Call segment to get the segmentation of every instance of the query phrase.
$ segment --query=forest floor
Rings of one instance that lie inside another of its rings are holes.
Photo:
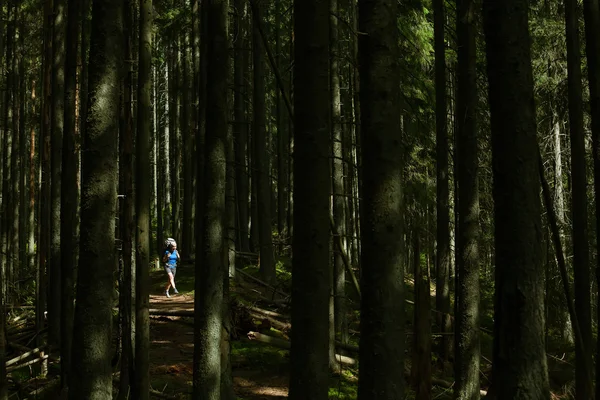
[[[180,399],[188,398],[192,387],[193,336],[193,318],[184,316],[172,316],[156,315],[156,311],[161,310],[167,312],[192,311],[194,299],[193,284],[193,265],[183,265],[177,269],[176,283],[180,294],[167,298],[164,293],[166,278],[163,269],[152,271],[151,309],[156,310],[151,317],[150,336],[151,340],[150,359],[151,384],[156,396],[160,398],[159,392],[166,398]],[[288,394],[289,368],[289,351],[246,338],[242,327],[240,336],[231,341],[231,359],[234,390],[238,400],[267,400],[286,399]],[[240,302],[276,312],[286,313],[274,302],[270,303],[265,299],[274,293],[248,276],[252,275],[258,277],[257,269],[254,265],[243,269],[241,279],[231,280],[230,296]],[[332,374],[330,382],[329,398],[343,400],[356,399],[358,375],[355,367],[345,367],[341,373]],[[278,290],[289,293],[290,274],[278,264],[278,277],[281,284]],[[358,327],[357,312],[350,313],[350,322],[351,344],[357,345],[357,331]],[[436,385],[433,390],[432,397],[438,399],[451,398],[452,388]],[[264,329],[255,329],[274,337],[288,339],[285,333],[269,325]],[[437,371],[438,382],[446,383]],[[348,356],[357,357],[354,353]]]
[[[231,316],[233,337],[231,343],[231,361],[234,391],[238,400],[269,400],[284,399],[288,398],[289,362],[289,309],[284,297],[290,291],[291,275],[288,261],[280,260],[277,265],[278,283],[277,289],[259,282],[258,268],[253,264],[237,271],[236,279],[230,279]],[[194,265],[185,263],[177,269],[176,283],[180,293],[167,298],[165,292],[166,276],[162,268],[151,270],[150,366],[151,388],[151,399],[189,399],[192,388],[194,286]],[[564,343],[548,343],[548,362],[550,381],[553,391],[552,400],[572,398],[574,367],[572,349],[564,352]],[[11,380],[13,384],[11,398],[57,399],[52,395],[31,397],[31,390],[58,383],[59,364],[54,360],[49,365],[49,375],[46,379],[32,378],[32,367],[24,367],[12,372]],[[329,400],[356,400],[358,376],[356,365],[344,366],[341,372],[331,374]],[[492,317],[487,313],[481,317],[482,328],[481,343],[481,386],[484,391],[488,389],[491,367],[492,339],[490,333],[493,326]],[[452,399],[452,370],[450,365],[441,366],[434,351],[432,358],[433,385],[431,399]],[[348,322],[350,335],[349,344],[356,348],[358,344],[358,302],[352,287],[348,287]],[[407,280],[406,345],[405,356],[408,374],[411,361],[412,333],[412,283]],[[491,310],[491,291],[482,286],[482,309]],[[271,344],[248,338],[248,331],[260,332],[252,338],[270,338]],[[433,349],[437,348],[441,336],[433,332]],[[414,399],[414,394],[409,385],[406,399]],[[357,359],[358,355],[351,351],[345,355]],[[431,305],[435,303],[435,295],[432,289]],[[30,392],[29,396],[20,393]]]

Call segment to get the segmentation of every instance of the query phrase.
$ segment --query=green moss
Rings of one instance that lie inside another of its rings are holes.
[[[233,341],[231,349],[231,360],[233,365],[238,368],[249,366],[263,370],[269,370],[276,369],[289,364],[289,350],[280,349],[270,346],[264,345],[246,340],[241,341]]]
[[[354,372],[349,370],[344,370],[341,375],[339,375],[330,379],[330,386],[328,395],[330,399],[349,400],[358,398],[357,397],[358,379]]]

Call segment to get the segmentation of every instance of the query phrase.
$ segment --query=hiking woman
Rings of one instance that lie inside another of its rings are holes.
[[[177,250],[177,245],[175,241],[172,241],[168,246],[164,253],[162,261],[165,263],[165,270],[167,273],[169,281],[166,286],[166,297],[170,297],[169,292],[171,286],[173,287],[175,295],[178,294],[175,283],[175,279],[177,263],[180,258],[180,256]]]

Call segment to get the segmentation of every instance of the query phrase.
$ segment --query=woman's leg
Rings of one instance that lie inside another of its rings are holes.
[[[168,282],[165,288],[166,296],[170,298],[169,293],[170,287],[172,286],[173,282],[173,275],[168,267],[165,267],[168,277]]]
[[[176,288],[175,282],[176,268],[171,268],[170,283],[174,290],[175,294],[178,294],[178,292]]]

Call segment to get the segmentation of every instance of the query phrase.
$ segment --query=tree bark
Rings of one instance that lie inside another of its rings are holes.
[[[542,263],[542,232],[539,174],[536,156],[536,126],[528,17],[529,2],[525,0],[484,0],[483,4],[492,135],[492,159],[494,179],[493,195],[494,205],[496,263],[493,366],[494,386],[498,399],[531,400],[550,399],[544,333],[544,267]]]
[[[61,305],[61,383],[63,387],[70,386],[71,370],[71,352],[73,329],[75,290],[75,275],[77,247],[78,241],[76,235],[78,212],[77,174],[78,166],[77,155],[75,149],[77,127],[76,114],[77,89],[76,87],[80,13],[79,8],[80,0],[68,0],[68,12],[66,46],[66,60],[64,98],[64,121],[61,187],[61,224],[60,228],[61,240],[61,286],[62,290]]]
[[[362,176],[360,178],[361,250],[362,280],[360,359],[358,400],[389,400],[403,398],[405,392],[403,379],[404,365],[404,341],[400,339],[404,330],[404,286],[399,283],[404,281],[404,264],[403,183],[402,179],[404,159],[400,120],[397,114],[400,108],[399,41],[396,18],[398,9],[396,0],[359,0],[359,31],[367,34],[359,36],[359,58],[360,80]]]
[[[419,231],[417,223],[413,229],[414,269],[414,289],[416,296],[414,312],[414,319],[415,334],[413,337],[413,360],[411,374],[415,392],[415,399],[420,400],[427,400],[431,399],[431,322],[429,281],[427,278],[427,271],[421,265],[421,257]]]
[[[265,66],[264,47],[262,42],[258,25],[262,20],[261,6],[255,6],[253,10],[253,30],[252,28],[254,85],[253,98],[253,129],[252,133],[253,157],[252,185],[256,187],[257,220],[252,222],[253,226],[257,222],[259,236],[258,240],[260,257],[260,272],[264,280],[272,283],[276,278],[275,264],[273,257],[273,252],[271,226],[271,215],[270,160],[267,143],[266,122],[266,115]]]
[[[206,96],[212,100],[206,104],[206,114],[205,179],[203,184],[204,204],[203,219],[202,241],[197,244],[197,249],[202,252],[197,271],[196,295],[198,299],[195,304],[195,331],[193,393],[193,399],[219,400],[221,392],[221,346],[223,323],[224,276],[226,269],[224,246],[226,206],[225,202],[226,188],[226,141],[229,115],[227,98],[228,88],[229,60],[228,20],[229,0],[210,0],[202,4],[202,8],[206,7],[207,35],[201,39],[206,41],[206,60],[207,64],[206,87]]]
[[[66,38],[66,0],[54,0],[53,51],[52,82],[51,145],[51,220],[50,224],[51,234],[51,243],[49,273],[50,277],[49,288],[48,321],[49,332],[48,339],[51,346],[61,346],[61,341],[60,323],[61,319],[61,259],[60,248],[61,236],[60,232],[61,218],[61,173],[64,119],[65,42]]]
[[[52,51],[52,0],[45,0],[44,7],[44,52],[42,86],[42,119],[40,148],[41,152],[41,169],[40,208],[39,247],[39,260],[37,276],[36,295],[37,299],[36,306],[36,324],[37,342],[39,346],[41,338],[38,333],[44,328],[46,307],[47,301],[46,296],[48,292],[47,283],[47,273],[50,244],[50,221],[51,211],[50,194],[51,162],[50,157],[51,123],[50,115],[51,111]]]
[[[242,0],[236,0],[235,6],[236,12],[236,16],[234,20],[234,29],[237,35],[234,51],[234,117],[235,123],[234,127],[235,147],[236,183],[236,194],[237,204],[236,209],[237,225],[239,232],[239,237],[240,251],[248,252],[250,250],[249,245],[249,234],[248,230],[249,216],[248,199],[249,195],[247,158],[248,126],[246,115],[247,88],[244,77],[247,66],[246,61],[245,63],[248,44],[245,19],[247,6]]]
[[[455,362],[454,366],[456,383],[454,388],[455,398],[459,400],[478,400],[480,396],[480,333],[478,327],[480,326],[479,257],[480,228],[479,227],[478,144],[476,120],[478,96],[477,92],[476,47],[474,5],[471,0],[457,0],[457,28],[458,74],[456,108],[457,112],[457,143],[460,156],[458,160],[458,195],[459,201],[457,239],[457,263],[456,307]]]
[[[592,151],[594,171],[594,191],[596,195],[596,232],[600,232],[600,201],[598,200],[600,196],[600,76],[597,71],[600,66],[600,9],[598,0],[583,0],[584,8],[586,47],[590,96],[590,107],[592,139]],[[596,274],[597,284],[600,285],[600,258],[597,258]],[[600,379],[600,362],[596,362],[596,380]],[[596,359],[600,361],[600,336],[598,336],[597,354]],[[595,398],[600,398],[600,385],[596,384]],[[597,248],[600,248],[600,235],[596,234],[596,241]],[[598,315],[598,320],[600,320],[600,298],[599,296],[597,309]]]
[[[345,271],[342,253],[346,248],[346,216],[344,182],[343,140],[340,87],[338,41],[338,0],[330,0],[330,74],[332,141],[333,145],[332,187],[333,191],[333,214],[335,225],[340,236],[342,247],[339,251],[334,252],[333,279],[333,292],[335,307],[335,334],[344,343],[348,343],[348,330],[346,316]]]
[[[438,316],[438,324],[443,332],[450,332],[451,326],[449,317],[450,307],[449,275],[450,255],[449,207],[448,151],[446,73],[445,43],[444,34],[445,25],[444,4],[443,0],[433,0],[434,14],[434,40],[435,62],[436,112],[436,125],[437,199],[436,203],[437,213],[437,226],[436,237],[437,241],[436,296],[436,308],[444,313]],[[450,355],[450,342],[447,337],[443,337],[441,343],[440,355],[443,361],[447,361]]]
[[[79,354],[73,361],[73,385],[69,392],[69,399],[105,400],[112,398],[112,375],[111,364],[113,283],[115,248],[114,240],[117,191],[117,161],[116,134],[118,130],[119,102],[123,48],[122,0],[105,0],[101,2],[93,2],[89,76],[88,107],[83,143],[82,178],[80,255],[77,288],[77,299],[74,324],[73,354]]]
[[[150,227],[150,181],[146,179],[150,164],[149,154],[150,146],[151,115],[152,111],[151,97],[152,83],[151,77],[152,57],[152,15],[153,11],[152,0],[140,0],[139,50],[138,83],[137,89],[138,107],[136,142],[136,177],[135,182],[136,190],[135,194],[136,224],[136,286],[135,295],[136,299],[135,344],[135,381],[133,393],[134,398],[142,400],[149,399],[150,382],[149,377],[149,297],[150,283],[149,279]]]
[[[329,138],[330,126],[329,76],[329,2],[322,0],[294,0],[294,30],[295,34],[294,53],[295,64],[294,71],[294,127],[295,137],[293,167],[293,192],[294,218],[292,271],[294,278],[292,282],[292,325],[296,327],[292,332],[291,346],[290,400],[308,399],[323,400],[328,398],[329,371],[328,366],[329,332],[330,258],[329,248],[330,172],[329,162],[330,152]],[[315,303],[315,308],[306,306]]]

